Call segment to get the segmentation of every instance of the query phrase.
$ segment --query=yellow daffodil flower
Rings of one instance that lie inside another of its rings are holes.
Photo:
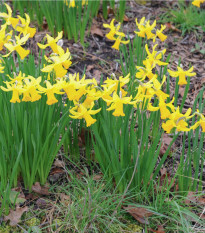
[[[108,80],[105,80],[102,86],[103,88],[107,87],[111,87],[109,89],[110,92],[112,89],[112,93],[113,91],[117,92],[118,88],[119,85],[120,89],[120,90],[122,94],[122,96],[125,96],[127,93],[123,88],[128,82],[129,84],[130,78],[129,79],[130,75],[129,73],[126,77],[121,76],[120,75],[119,80],[115,79],[114,80],[109,78],[106,79]]]
[[[157,80],[157,76],[154,76],[152,80],[151,80],[154,84],[153,88],[155,93],[158,97],[163,99],[164,101],[170,96],[161,90],[161,89],[163,85],[166,80],[166,76],[164,75],[162,80],[161,83]]]
[[[1,27],[0,34],[0,51],[2,50],[5,43],[8,43],[8,40],[10,40],[12,36],[13,31],[10,31],[10,32],[6,34],[6,29],[7,25],[5,24]]]
[[[60,91],[61,87],[59,87],[59,86],[55,84],[53,85],[48,81],[46,79],[45,83],[46,81],[46,88],[45,88],[41,86],[38,87],[39,91],[46,94],[47,96],[47,102],[45,102],[49,105],[51,105],[57,103],[58,101],[55,96],[54,94],[63,94],[65,93]]]
[[[146,79],[147,76],[150,80],[154,77],[154,75],[152,71],[154,67],[150,64],[152,63],[147,62],[143,64],[145,64],[145,67],[137,66],[136,67],[139,72],[136,73],[136,78],[141,80],[142,81]]]
[[[82,6],[87,5],[88,5],[88,0],[82,0]]]
[[[45,57],[48,62],[52,62],[53,64],[45,66],[43,69],[40,70],[43,72],[51,72],[53,70],[55,71],[56,77],[58,77],[60,78],[66,75],[68,69],[72,63],[71,60],[70,62],[71,56],[68,48],[65,54],[64,50],[63,52],[56,56],[51,56],[49,59]]]
[[[152,32],[152,31],[156,25],[156,20],[154,21],[152,25],[150,25],[150,21],[148,20],[149,21],[145,21],[145,17],[144,17],[140,20],[139,24],[136,17],[136,25],[138,26],[139,32],[135,32],[137,31],[134,32],[140,37],[146,38],[144,37],[147,36],[147,39],[150,39],[154,37],[155,36]]]
[[[145,37],[145,30],[144,32],[145,26],[145,17],[141,18],[141,19],[139,23],[138,22],[137,18],[135,19],[136,23],[137,26],[140,31],[138,32],[135,31],[136,34],[140,37]]]
[[[70,7],[74,8],[75,6],[75,0],[70,0],[69,7],[70,9]]]
[[[199,120],[199,124],[200,124],[202,128],[202,132],[205,132],[205,117],[203,117],[203,118]]]
[[[2,66],[3,60],[0,59],[0,73],[4,73],[4,68],[6,67]]]
[[[14,72],[14,78],[12,78],[8,75],[7,74],[7,78],[8,76],[11,81],[6,81],[3,83],[13,84],[14,83],[18,83],[18,85],[23,85],[23,80],[26,78],[24,73],[22,74],[21,70],[17,76],[16,75]]]
[[[141,108],[142,108],[142,104],[148,101],[149,103],[150,101],[153,96],[153,91],[152,93],[153,89],[150,87],[149,89],[148,87],[146,88],[140,85],[139,85],[137,89],[138,92],[137,93],[133,100],[135,101],[134,106],[136,109],[137,107],[138,106]],[[139,105],[136,104],[139,103],[141,104]]]
[[[22,101],[27,102],[29,101],[34,102],[39,100],[40,98],[41,100],[41,95],[38,93],[42,93],[36,89],[40,86],[41,78],[42,77],[38,77],[37,79],[31,76],[28,76],[28,78],[25,78],[24,81],[24,85],[22,89],[23,96]]]
[[[16,102],[20,103],[20,100],[19,95],[21,94],[22,86],[17,83],[19,82],[16,82],[11,84],[7,83],[6,84],[7,88],[6,88],[2,86],[1,87],[2,90],[7,92],[12,91],[12,99],[9,101],[12,103],[16,103]]]
[[[156,34],[153,38],[153,42],[155,42],[157,36],[162,42],[165,41],[167,38],[167,36],[162,33],[166,28],[166,26],[165,25],[161,25],[161,29],[160,30],[158,29],[156,30]]]
[[[160,110],[161,115],[161,119],[165,119],[169,118],[169,117],[171,114],[170,110],[166,107],[168,107],[173,111],[175,110],[173,105],[174,99],[173,97],[173,100],[169,103],[165,103],[164,99],[159,97],[159,106],[157,107],[153,107],[153,106],[150,102],[148,105],[148,110],[151,111],[156,111]]]
[[[169,95],[165,93],[161,90],[163,84],[166,80],[166,76],[164,75],[161,84],[157,79],[157,74],[153,75],[152,79],[148,80],[150,81],[146,83],[143,83],[140,81],[135,80],[138,82],[139,82],[139,86],[136,88],[137,92],[137,94],[134,99],[135,100],[138,102],[150,102],[151,98],[155,95],[159,98],[160,98],[165,102]]]
[[[88,89],[90,90],[86,89],[87,94],[86,92],[86,98],[83,103],[83,104],[86,108],[90,108],[94,102],[95,101],[102,97],[103,93],[97,86],[95,86],[90,88]]]
[[[5,43],[4,45],[10,52],[2,57],[8,57],[10,54],[11,53],[16,50],[16,52],[21,56],[19,57],[23,60],[30,52],[30,50],[26,50],[20,45],[24,45],[28,39],[29,38],[29,34],[27,34],[27,35],[21,38],[17,36],[15,36],[16,41],[17,42],[13,41],[12,40],[13,44],[9,43]]]
[[[112,98],[111,94],[112,94],[114,89],[113,89],[115,85],[114,83],[113,85],[107,86],[103,86],[102,96],[101,97],[107,104],[108,107],[111,103],[112,102],[107,102],[113,99]],[[107,99],[108,101],[106,101]]]
[[[85,94],[86,94],[86,90],[85,89],[87,84],[86,83],[85,78],[85,74],[82,78],[81,80],[79,77],[79,73],[75,74],[69,74],[68,78],[68,82],[63,86],[63,89],[66,93],[69,100],[72,100],[79,101],[80,98]]]
[[[89,109],[88,109],[82,104],[77,104],[76,106],[71,109],[70,108],[70,113],[73,115],[69,115],[71,118],[76,119],[85,119],[86,123],[87,128],[88,127],[96,122],[96,119],[92,118],[91,115],[94,115],[101,111],[101,108],[96,110],[92,110],[92,109],[94,106],[94,105],[93,103]]]
[[[202,132],[205,132],[205,116],[204,118],[203,114],[199,113],[199,110],[196,111],[198,112],[196,112],[192,115],[196,115],[200,117],[200,119],[192,126],[189,128],[195,130],[197,128],[199,127],[197,126],[201,126],[202,128]]]
[[[115,40],[115,42],[113,46],[111,47],[117,50],[119,50],[120,43],[127,44],[129,43],[129,40],[125,41],[124,41],[121,39],[125,37],[125,34],[123,32],[119,32],[120,26],[121,26],[120,22],[117,26],[114,26],[114,23],[115,19],[113,19],[110,24],[103,24],[103,25],[105,28],[109,28],[110,30],[110,32],[106,34],[106,37],[110,40]],[[117,38],[114,37],[117,36]]]
[[[30,18],[28,14],[25,13],[26,19],[26,20],[20,16],[18,16],[19,20],[20,18],[21,24],[17,24],[16,27],[16,29],[15,30],[19,32],[20,32],[20,35],[22,32],[25,37],[28,33],[29,35],[30,36],[28,37],[33,38],[36,32],[36,29],[34,28],[29,27],[30,22]]]
[[[113,113],[114,116],[125,116],[124,112],[123,111],[123,105],[126,104],[132,104],[135,102],[131,102],[132,98],[132,96],[128,97],[126,97],[118,96],[116,92],[115,93],[114,91],[112,100],[106,100],[106,101],[111,103],[111,106],[107,109],[108,111],[115,110]],[[121,91],[120,94],[121,96]]]
[[[119,50],[120,43],[124,44],[128,44],[130,41],[131,40],[123,41],[122,40],[122,36],[118,36],[117,38],[114,38],[115,42],[113,46],[111,47],[117,50]]]
[[[0,17],[4,18],[6,22],[6,25],[12,25],[13,29],[14,27],[14,30],[19,21],[19,19],[15,18],[12,17],[12,11],[9,5],[5,3],[6,9],[7,7],[8,14],[4,13],[0,13]]]
[[[178,65],[177,70],[178,71],[172,71],[168,69],[168,71],[171,77],[179,77],[179,80],[178,85],[185,85],[187,84],[186,77],[187,76],[189,77],[194,76],[197,74],[195,73],[190,73],[193,71],[193,67],[192,66],[189,70],[185,71],[180,67]]]
[[[58,36],[55,38],[52,37],[47,34],[46,35],[47,40],[47,44],[43,45],[39,43],[37,43],[40,48],[43,49],[47,48],[49,46],[51,47],[54,53],[58,54],[58,50],[57,45],[58,40],[59,40],[61,39],[63,35],[63,31],[59,32],[58,31]]]
[[[70,0],[69,8],[72,7],[74,8],[75,6],[75,0]],[[88,4],[88,0],[82,0],[82,6],[87,5]],[[64,2],[66,5],[67,7],[68,5],[68,0],[64,0]]]
[[[205,0],[194,0],[192,3],[192,5],[196,6],[200,8],[200,4],[204,3],[205,1]]]
[[[152,67],[155,67],[157,65],[161,66],[168,65],[168,63],[160,61],[163,57],[164,53],[165,55],[166,50],[167,49],[165,49],[161,51],[155,51],[155,50],[158,45],[159,44],[155,44],[153,47],[153,51],[151,54],[148,48],[148,46],[146,43],[145,48],[147,53],[147,57],[146,60],[143,61],[143,63],[145,66],[148,61]]]
[[[188,122],[187,124],[186,120],[192,117],[191,115],[190,117],[191,112],[191,108],[189,108],[185,114],[180,113],[179,106],[176,111],[170,114],[172,115],[169,116],[169,120],[166,121],[166,123],[162,123],[162,128],[168,133],[170,133],[173,128],[176,128],[178,132],[179,131],[190,131],[190,128],[186,127],[188,126]]]
[[[115,37],[113,36],[115,36],[118,31],[119,33],[120,26],[121,28],[121,23],[117,23],[119,24],[116,26],[114,26],[114,23],[115,19],[112,19],[111,23],[109,24],[103,24],[103,27],[111,29],[110,30],[110,32],[106,34],[106,37],[110,40],[115,40]]]
[[[67,96],[67,98],[71,101],[79,101],[80,98],[85,94],[86,94],[86,92],[85,88],[86,84],[83,85],[78,82],[75,80],[71,80],[67,82],[65,80],[60,82],[64,83],[63,84],[61,84],[62,88],[65,92]],[[57,83],[59,84],[59,82],[57,79]]]

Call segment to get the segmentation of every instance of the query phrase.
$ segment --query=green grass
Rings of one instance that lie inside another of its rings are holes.
[[[183,36],[187,33],[189,33],[193,31],[197,31],[200,27],[204,32],[205,30],[205,11],[202,9],[198,9],[197,7],[190,5],[188,7],[184,6],[186,5],[180,4],[179,5],[177,8],[169,10],[165,13],[161,15],[161,23],[165,23],[169,22],[173,24],[182,31],[182,36]]]
[[[17,227],[12,228],[4,222],[1,226],[0,232],[5,232],[9,230],[16,233],[21,232],[78,232],[82,233],[93,232],[134,232],[143,232],[149,232],[148,227],[156,231],[159,225],[163,225],[165,232],[181,232],[185,233],[194,232],[202,232],[205,223],[198,217],[203,211],[203,207],[196,203],[185,204],[186,199],[182,193],[170,192],[171,187],[166,180],[163,187],[157,182],[151,181],[149,188],[146,192],[139,192],[133,196],[131,192],[127,193],[126,197],[121,203],[122,195],[117,193],[113,185],[112,181],[108,182],[103,176],[97,180],[94,173],[90,174],[85,166],[83,170],[82,165],[76,169],[69,165],[69,169],[65,168],[66,175],[55,184],[51,185],[49,191],[51,195],[45,197],[38,197],[30,203],[29,211],[22,216],[22,220]],[[120,206],[125,206],[130,205],[145,208],[154,214],[146,220],[149,220],[149,225],[140,224]],[[36,209],[36,201],[40,199],[47,204]]]
[[[57,184],[51,185],[50,190],[51,196],[44,198],[47,207],[42,208],[35,210],[35,200],[30,207],[28,212],[24,214],[20,226],[17,226],[15,232],[18,232],[18,230],[23,229],[27,232],[33,232],[34,226],[40,232],[83,232],[116,232],[121,229],[125,228],[124,223],[120,221],[120,216],[121,212],[119,208],[115,216],[111,217],[112,212],[116,207],[121,196],[114,191],[112,182],[105,182],[104,178],[101,180],[96,180],[94,175],[88,175],[88,171],[86,168],[78,173],[77,170],[66,169],[67,177],[62,180]],[[108,230],[108,224],[112,220],[113,222]],[[84,175],[81,177],[82,172]]]
[[[165,232],[184,232],[182,233],[199,232],[194,230],[194,226],[196,230],[202,230],[205,225],[205,222],[198,217],[203,211],[203,207],[196,203],[191,202],[190,206],[185,204],[186,199],[183,192],[172,192],[171,188],[174,177],[169,185],[168,179],[163,182],[163,187],[160,183],[153,181],[150,183],[150,187],[147,192],[140,193],[137,197],[136,203],[141,203],[136,205],[141,207],[146,206],[147,209],[154,213],[156,213],[149,218],[150,226],[144,226],[146,230],[146,228],[151,228],[157,230],[157,226],[163,225]]]

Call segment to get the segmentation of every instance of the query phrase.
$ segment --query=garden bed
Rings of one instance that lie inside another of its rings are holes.
[[[86,6],[83,1],[76,2],[77,6],[73,7],[61,0],[58,6],[76,16],[73,24],[78,25],[79,13],[86,21],[86,9],[91,18],[86,27],[84,38],[74,33],[72,38],[73,29],[69,32],[64,26],[62,39],[55,29],[59,27],[58,20],[59,14],[56,20],[57,25],[50,33],[49,13],[45,11],[26,10],[33,16],[29,27],[36,28],[35,36],[27,41],[24,48],[32,52],[25,59],[22,54],[13,53],[8,45],[11,41],[4,42],[0,64],[6,66],[2,72],[1,91],[2,122],[7,119],[1,128],[0,141],[2,147],[0,193],[0,232],[180,232],[204,232],[205,224],[204,194],[205,180],[204,123],[205,41],[203,6],[199,9],[187,2],[183,4],[176,1],[161,2],[155,1],[143,3],[138,1],[127,1],[125,6],[111,1],[98,6],[95,0],[96,13],[91,11],[90,2]],[[140,20],[145,17],[151,26],[156,19],[158,31],[162,23],[167,28],[162,32],[168,37],[164,42],[157,38],[155,42],[141,39],[138,33],[143,29],[136,25],[136,17],[139,24],[144,27]],[[187,71],[193,66],[194,77],[186,77],[187,85],[178,84],[180,80],[171,73],[180,67]],[[150,58],[157,64],[154,71],[158,78],[148,76],[135,81],[148,62]],[[115,30],[113,42],[107,36],[109,31],[106,25],[110,25],[115,16],[122,21],[121,29]],[[17,2],[8,4],[15,13],[25,18],[23,10],[27,3]],[[1,15],[10,27],[22,38],[25,27],[12,25],[15,20],[8,21],[8,17]],[[37,91],[34,96],[24,96],[26,85],[34,83]],[[11,88],[18,86],[21,81],[25,83],[19,89],[20,99],[11,98]],[[177,111],[177,105],[180,109],[180,114],[171,130],[166,124]],[[166,106],[156,111],[163,98],[161,92],[168,93]],[[43,48],[49,41],[49,35],[54,38],[59,37],[54,44],[60,46]],[[126,42],[116,51],[112,46],[119,38]],[[59,69],[54,66],[58,56],[66,57]],[[139,86],[144,87],[148,83],[153,86],[151,91],[148,86],[144,93],[139,91]],[[55,97],[49,92],[50,84],[55,86]],[[115,107],[119,100],[124,100],[122,107]],[[3,12],[9,13],[9,8],[1,5]],[[153,47],[160,51],[149,57],[148,53],[154,53]],[[194,115],[189,120],[189,107]],[[169,63],[168,67],[159,63],[165,61]],[[69,94],[71,89],[79,98]],[[12,54],[7,58],[3,56],[10,51]],[[191,23],[198,17],[196,26]],[[78,86],[72,89],[71,81]],[[163,117],[164,111],[169,111],[166,117]],[[157,93],[149,98],[153,90]],[[23,21],[18,17],[19,23],[23,25]],[[66,18],[71,24],[72,18]],[[43,19],[43,23],[39,24],[39,19]],[[81,113],[87,111],[89,116]],[[187,18],[182,14],[190,14]],[[42,8],[44,3],[39,3]],[[113,87],[112,92],[108,90]]]

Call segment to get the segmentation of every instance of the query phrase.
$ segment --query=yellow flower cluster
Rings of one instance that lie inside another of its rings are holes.
[[[115,42],[113,46],[111,47],[117,50],[119,50],[120,43],[124,44],[128,44],[129,42],[129,40],[125,41],[121,40],[125,37],[125,34],[124,33],[119,31],[121,26],[121,25],[119,22],[115,27],[114,23],[115,19],[113,19],[110,24],[104,24],[102,25],[106,28],[109,28],[110,30],[110,32],[105,36],[110,40],[114,40]],[[118,37],[115,37],[116,36]]]
[[[41,97],[41,95],[39,95],[40,91],[39,92],[40,88],[41,77],[37,78],[37,79],[31,76],[26,77],[25,74],[22,74],[21,71],[17,77],[14,73],[14,78],[12,78],[8,75],[7,75],[11,81],[5,81],[4,83],[6,84],[7,88],[1,86],[1,89],[4,91],[12,91],[12,98],[9,102],[16,103],[16,102],[20,103],[20,100],[19,95],[23,94],[22,102],[23,101],[27,102],[29,101],[33,102],[39,100]]]
[[[161,25],[161,29],[160,30],[155,28],[156,26],[156,20],[154,21],[152,25],[150,25],[150,21],[145,19],[145,17],[144,17],[140,20],[139,24],[137,18],[136,19],[136,24],[138,28],[139,31],[135,31],[136,34],[140,37],[150,39],[152,39],[154,43],[157,37],[162,41],[165,41],[167,37],[167,36],[163,34],[163,30],[164,31],[166,27],[165,25]],[[154,31],[155,33],[155,34],[153,33]]]
[[[135,67],[140,71],[136,73],[136,78],[139,79],[139,86],[137,87],[138,91],[137,95],[135,98],[138,102],[139,100],[143,101],[147,101],[148,105],[147,110],[151,111],[158,111],[159,109],[161,115],[161,119],[167,121],[162,124],[163,129],[169,134],[174,127],[178,131],[189,131],[196,127],[196,126],[188,128],[188,124],[186,121],[195,115],[190,116],[191,112],[191,108],[184,114],[180,113],[179,108],[175,108],[173,104],[174,98],[169,102],[167,104],[167,98],[170,96],[161,90],[162,86],[166,80],[165,74],[161,83],[156,79],[158,78],[157,74],[154,74],[153,71],[156,65],[162,65],[161,61],[155,56],[154,60],[149,60],[149,53],[147,57],[143,62],[146,67]],[[158,100],[158,106],[152,106],[152,99],[156,96]],[[146,80],[146,78],[150,80],[147,82],[141,82]],[[168,71],[174,74],[178,72]],[[197,123],[197,127],[198,126],[201,125]],[[184,78],[184,73],[183,76]]]
[[[0,52],[4,47],[8,49],[9,53],[3,56],[3,57],[7,57],[8,56],[14,51],[15,51],[20,55],[21,59],[24,59],[30,52],[29,50],[25,50],[22,46],[26,43],[29,38],[33,38],[36,32],[36,29],[34,28],[29,27],[30,22],[30,18],[26,13],[25,15],[26,19],[23,18],[19,16],[16,18],[12,17],[12,11],[9,5],[5,3],[8,13],[0,13],[0,17],[1,17],[5,20],[5,24],[2,25],[0,31]],[[17,33],[18,35],[13,36],[13,35],[14,30],[16,35]],[[9,27],[12,27],[13,30],[9,30]]]
[[[53,51],[53,55],[52,53],[48,59],[45,55],[45,57],[46,61],[52,64],[48,65],[41,70],[43,72],[48,72],[54,71],[56,75],[56,77],[60,78],[65,76],[67,72],[67,70],[70,66],[72,64],[71,60],[71,56],[68,47],[65,53],[61,46],[57,45],[58,40],[62,38],[63,34],[63,32],[60,32],[56,38],[53,38],[47,34],[47,36],[46,34],[48,44],[44,45],[38,43],[38,46],[42,49],[44,49],[48,47],[49,45],[52,49]]]
[[[143,62],[143,66],[137,66],[135,91],[131,95],[127,92],[127,88],[130,84],[130,73],[125,77],[119,77],[119,79],[106,77],[107,78],[100,87],[95,79],[86,79],[84,75],[80,80],[79,74],[66,73],[72,63],[71,57],[68,47],[65,52],[59,42],[64,34],[61,31],[56,38],[46,35],[47,43],[37,45],[42,49],[51,48],[52,52],[49,57],[45,57],[47,64],[40,71],[48,73],[47,80],[44,80],[40,77],[36,78],[29,75],[27,76],[21,72],[17,75],[13,73],[13,77],[8,76],[9,80],[4,82],[6,87],[1,86],[2,91],[12,91],[12,97],[10,102],[14,103],[23,101],[26,102],[32,102],[40,100],[43,94],[47,96],[47,104],[51,105],[59,102],[55,95],[66,95],[70,105],[70,117],[76,119],[85,119],[87,127],[97,122],[92,116],[101,111],[98,103],[100,99],[106,103],[107,107],[107,111],[112,111],[113,116],[125,116],[124,109],[124,105],[130,105],[137,109],[139,107],[144,108],[146,102],[148,111],[160,111],[161,115],[161,119],[165,121],[162,125],[163,129],[169,134],[173,128],[179,131],[188,131],[196,128],[201,125],[203,132],[205,132],[205,118],[201,113],[197,112],[191,115],[191,108],[183,115],[178,108],[173,105],[174,99],[167,103],[169,95],[161,90],[163,85],[166,81],[165,74],[161,83],[155,73],[155,67],[168,65],[168,63],[161,61],[167,49],[160,51],[156,51],[157,45],[156,43],[150,51],[148,44],[144,45],[147,55]],[[28,14],[25,19],[20,17],[16,18],[12,18],[12,13],[10,8],[7,4],[8,14],[2,12],[0,16],[4,18],[6,22],[1,29],[0,45],[7,48],[10,52],[6,56],[15,50],[20,55],[22,59],[28,54],[27,50],[21,47],[28,39],[33,37],[35,33],[35,29],[29,27],[30,20]],[[160,30],[155,34],[151,33],[156,22],[151,25],[143,19],[139,22],[139,29],[138,36],[146,37],[154,41],[158,36],[162,41],[167,38]],[[179,85],[186,84],[185,76],[194,76],[193,67],[186,71],[179,67],[177,71],[167,70],[172,77],[179,77]],[[120,25],[114,26],[114,20],[112,20],[111,25],[104,25],[112,30],[106,36],[112,40],[121,40],[124,34],[119,31]],[[193,126],[189,127],[186,121],[196,115],[200,118]],[[15,38],[15,45],[13,41],[13,31],[6,32],[6,28],[11,24],[14,31],[20,33]],[[158,106],[153,106],[153,100],[155,96],[158,100]],[[4,73],[2,60],[0,60],[0,73]],[[51,83],[50,74],[55,77]],[[119,48],[118,43],[114,48]],[[164,29],[163,24],[160,28]],[[119,37],[115,38],[116,34]]]
[[[204,3],[205,1],[205,0],[194,0],[192,3],[193,5],[199,7],[200,9],[200,4]]]
[[[148,104],[147,110],[152,111],[160,111],[162,120],[165,120],[162,125],[163,129],[169,134],[174,128],[178,131],[189,131],[197,128],[200,124],[202,127],[202,131],[205,132],[205,120],[204,116],[197,111],[191,115],[191,108],[184,114],[181,113],[179,107],[175,108],[173,104],[174,102],[174,97],[168,104],[166,99],[170,96],[161,90],[163,84],[166,80],[166,76],[164,76],[161,84],[158,79],[158,75],[154,73],[156,66],[164,66],[169,64],[164,62],[163,63],[162,59],[166,51],[166,49],[159,51],[156,50],[158,44],[154,44],[151,52],[148,47],[146,43],[145,48],[147,55],[146,59],[143,62],[143,66],[136,66],[137,70],[136,76],[136,80],[138,83],[136,96],[133,99],[133,104],[136,108],[137,103],[142,102],[147,102]],[[156,25],[156,19],[152,24],[143,17],[139,23],[136,18],[136,24],[138,29],[135,33],[140,37],[148,39],[146,40],[152,39],[154,43],[157,37],[162,41],[166,40],[167,36],[163,34],[163,30],[167,27],[161,24],[161,29],[155,29]],[[169,75],[174,78],[179,77],[178,85],[187,85],[186,77],[196,76],[196,73],[193,73],[193,67],[186,71],[184,71],[181,67],[177,67],[177,71],[168,70]],[[108,39],[113,40],[113,36],[119,31],[121,25],[120,24],[115,28],[113,19],[109,25],[104,25],[104,27],[109,28],[110,32],[106,36]],[[188,126],[187,120],[191,118],[196,115],[199,115],[199,120],[193,126],[189,127]],[[158,106],[152,106],[152,99],[156,96],[158,100]]]
[[[162,41],[165,41],[167,37],[167,36],[163,34],[163,30],[164,31],[166,27],[165,25],[161,25],[161,29],[155,29],[156,25],[156,20],[154,21],[152,25],[150,25],[150,21],[148,19],[146,22],[145,17],[144,17],[140,20],[139,24],[137,18],[136,19],[136,24],[138,28],[139,31],[135,31],[136,34],[140,37],[150,39],[152,39],[154,43],[155,42],[157,37]],[[121,39],[125,37],[125,34],[119,31],[121,26],[121,25],[119,22],[115,27],[114,23],[115,19],[113,19],[110,24],[103,24],[104,27],[110,29],[110,32],[106,34],[106,37],[110,40],[115,40],[115,42],[112,48],[119,50],[120,43],[124,44],[128,44],[130,40],[124,41]],[[155,34],[153,33],[154,31],[155,33]],[[117,37],[117,38],[115,37],[116,35]]]

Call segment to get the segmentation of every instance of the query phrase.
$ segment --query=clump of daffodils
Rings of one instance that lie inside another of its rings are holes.
[[[147,55],[141,66],[136,66],[137,71],[136,73],[134,90],[131,95],[128,91],[128,87],[131,81],[130,74],[118,78],[114,77],[108,77],[100,86],[94,78],[80,77],[78,73],[72,74],[68,72],[69,68],[72,64],[70,52],[68,48],[64,49],[59,42],[63,36],[63,32],[59,32],[56,38],[46,35],[46,44],[38,43],[39,48],[44,50],[48,48],[52,51],[49,56],[45,56],[46,63],[41,70],[42,73],[47,73],[47,78],[43,80],[42,77],[34,77],[30,75],[26,75],[20,71],[18,74],[13,73],[11,76],[7,75],[8,79],[0,89],[3,91],[12,93],[10,103],[31,102],[41,101],[40,100],[44,94],[46,96],[48,105],[53,105],[59,101],[58,96],[66,96],[69,103],[70,112],[69,116],[74,119],[85,119],[87,128],[96,122],[95,115],[102,110],[99,106],[99,101],[104,101],[108,111],[112,111],[112,114],[116,117],[125,117],[124,109],[127,104],[135,108],[146,108],[143,103],[147,102],[146,111],[160,111],[161,118],[163,122],[162,126],[165,131],[169,133],[175,130],[180,131],[189,131],[201,126],[204,133],[205,131],[205,117],[198,111],[191,114],[191,109],[188,109],[186,113],[181,113],[179,107],[174,107],[174,98],[169,100],[170,96],[162,90],[163,85],[166,81],[166,74],[160,82],[158,75],[155,71],[157,67],[166,66],[169,64],[163,61],[166,49],[159,51],[157,49],[156,37],[163,42],[168,37],[162,33],[166,26],[161,25],[161,29],[155,29],[156,25],[156,20],[152,24],[143,17],[138,24],[137,18],[136,21],[138,29],[135,33],[139,36],[148,40],[150,39],[155,43],[152,47],[145,43],[145,50]],[[1,26],[0,33],[0,50],[7,49],[8,51],[0,60],[0,73],[4,73],[4,59],[14,52],[18,53],[21,59],[25,59],[28,55],[30,51],[23,47],[29,39],[34,37],[36,29],[29,26],[30,22],[29,16],[25,14],[25,19],[21,17],[13,18],[11,8],[6,4],[8,13],[0,13],[0,17],[4,17],[5,23]],[[126,44],[130,42],[124,40],[125,34],[120,31],[120,24],[114,25],[114,18],[110,24],[103,25],[110,30],[106,37],[111,40],[115,41],[113,48],[119,50],[120,43]],[[196,75],[193,71],[193,67],[186,71],[178,66],[176,71],[168,69],[169,75],[175,78],[179,77],[179,85],[187,85],[186,77],[190,77]],[[198,121],[194,125],[189,127],[187,121],[195,116],[198,116]],[[158,100],[157,105],[152,103],[154,98]]]
[[[154,43],[157,37],[158,38],[162,41],[165,41],[167,37],[167,36],[163,34],[163,30],[164,31],[166,27],[165,25],[161,25],[161,29],[156,29],[156,20],[152,23],[154,24],[150,24],[150,21],[145,19],[145,17],[143,17],[138,24],[138,20],[136,18],[136,26],[137,24],[138,31],[135,31],[136,34],[140,37],[150,39],[152,39]],[[109,33],[106,34],[106,37],[110,40],[115,40],[115,42],[112,48],[119,50],[120,43],[125,44],[127,44],[131,41],[127,40],[128,41],[121,40],[126,37],[124,33],[119,31],[121,26],[121,25],[119,22],[115,27],[114,23],[115,19],[113,19],[110,24],[103,24],[104,27],[110,29]]]
[[[30,52],[30,51],[23,48],[23,45],[25,45],[29,38],[33,38],[36,32],[36,29],[34,28],[29,27],[30,22],[30,18],[26,13],[25,15],[25,19],[19,16],[16,18],[12,17],[12,11],[9,5],[5,3],[7,10],[8,13],[0,13],[0,17],[4,19],[5,23],[1,26],[0,33],[0,52],[5,47],[8,51],[9,52],[2,57],[8,57],[11,53],[16,52],[18,53],[21,59],[24,59]]]
[[[152,40],[154,44],[152,47],[152,51],[148,48],[148,44],[145,45],[145,49],[147,56],[143,62],[143,66],[136,66],[137,70],[136,75],[136,80],[138,84],[136,87],[137,92],[136,97],[135,95],[131,101],[123,103],[129,104],[133,104],[134,107],[139,106],[143,107],[142,102],[147,102],[147,111],[160,111],[161,115],[161,119],[165,122],[162,123],[162,127],[168,134],[174,130],[181,131],[189,131],[195,129],[199,126],[201,126],[204,133],[205,131],[205,119],[203,115],[197,111],[191,115],[191,108],[189,108],[185,114],[181,114],[179,107],[174,107],[174,98],[168,102],[169,95],[161,90],[163,85],[166,81],[166,76],[164,75],[163,79],[160,84],[158,76],[155,72],[156,66],[165,66],[169,64],[161,60],[166,52],[166,48],[161,51],[157,51],[157,45],[156,41],[157,37],[162,42],[166,40],[167,36],[163,32],[167,26],[161,25],[161,29],[156,29],[156,20],[151,24],[149,20],[146,20],[144,16],[140,21],[136,19],[137,31],[134,32],[140,37],[145,38],[148,42],[148,40]],[[168,72],[170,76],[175,78],[179,77],[178,85],[186,85],[187,83],[186,77],[191,77],[197,75],[193,71],[193,67],[187,70],[183,70],[181,66],[178,66],[176,71],[168,69]],[[106,36],[108,39],[113,40],[113,36],[117,34],[119,30],[121,25],[114,26],[113,19],[109,25],[104,25],[104,27],[109,28],[110,32]],[[189,127],[187,121],[196,115],[198,116],[198,120],[193,126]],[[158,105],[153,107],[153,101],[152,101],[154,97],[158,99]],[[116,100],[116,94],[115,97]]]

